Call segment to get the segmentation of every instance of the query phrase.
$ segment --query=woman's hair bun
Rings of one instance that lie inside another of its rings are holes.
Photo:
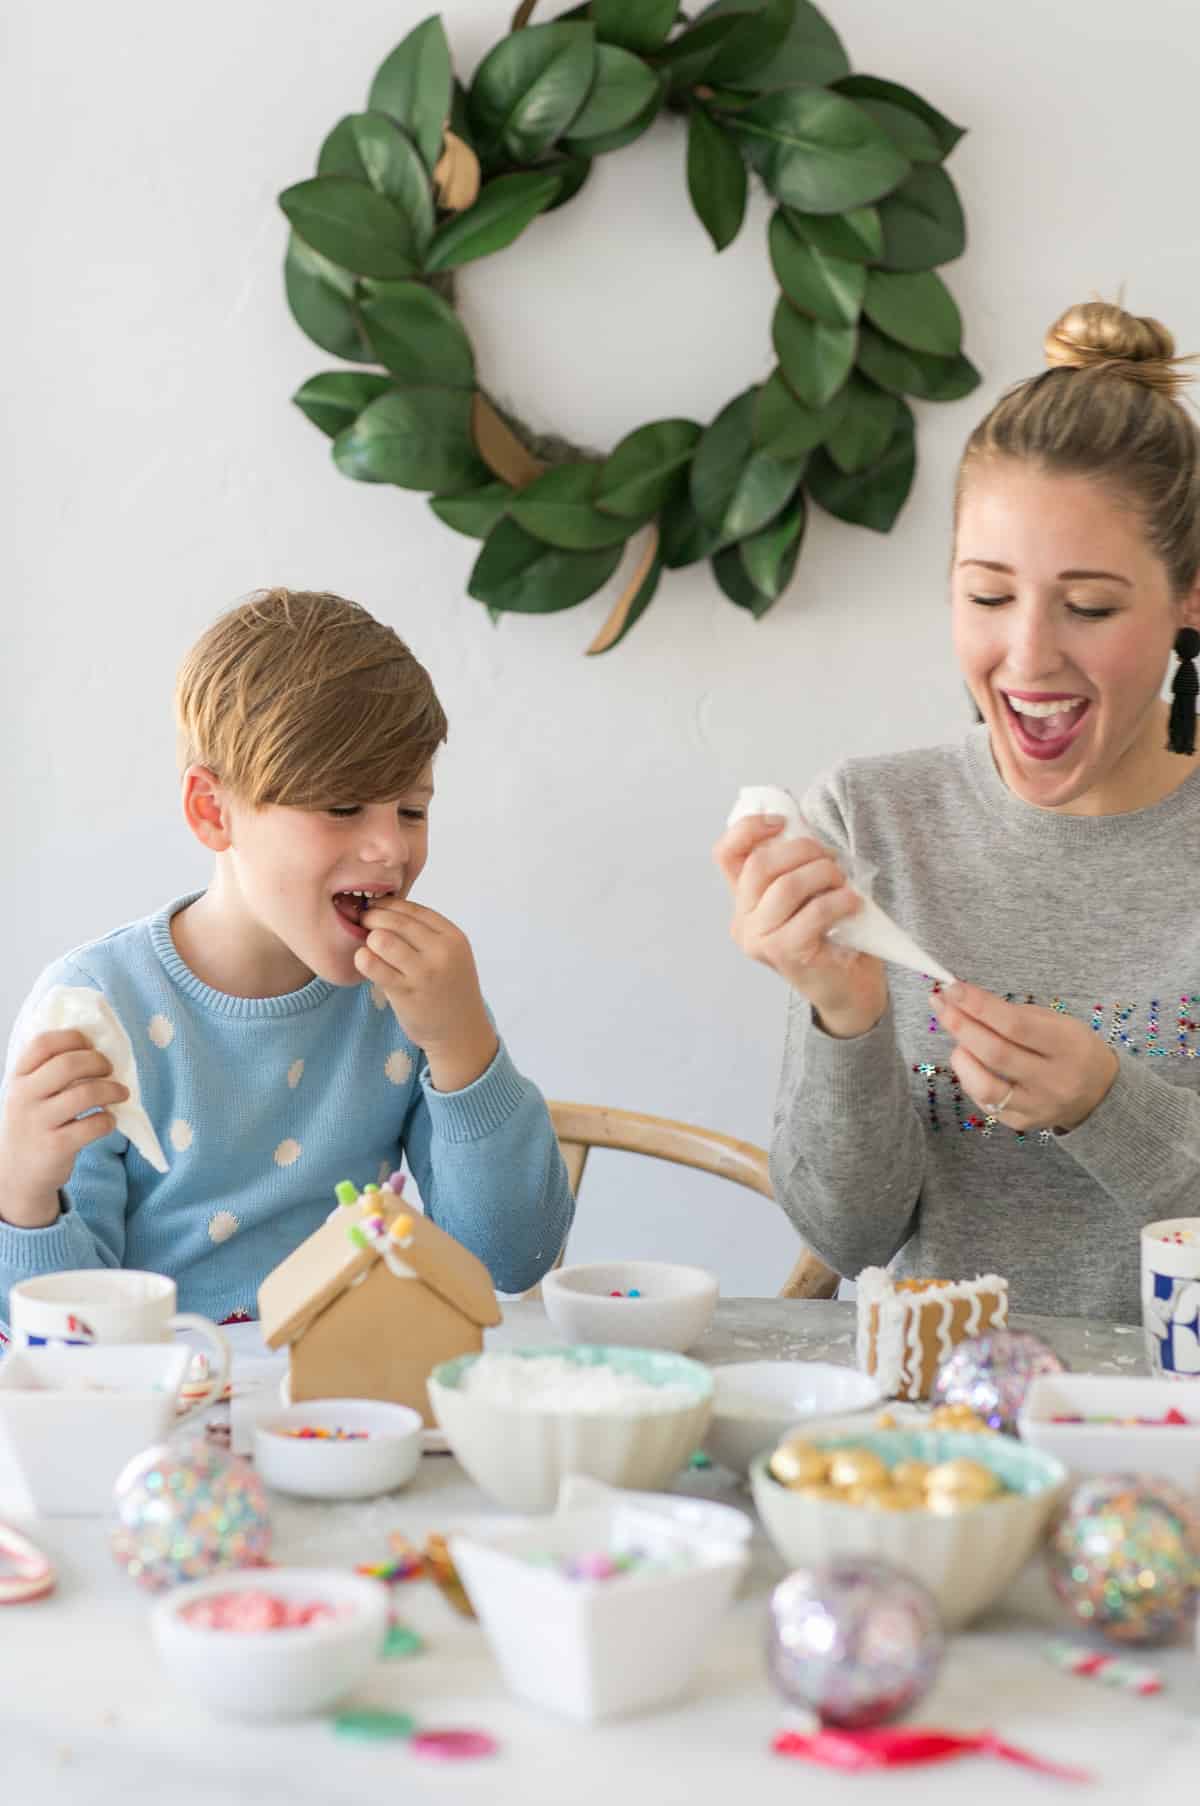
[[[1044,339],[1044,355],[1051,366],[1082,370],[1106,369],[1145,386],[1172,394],[1192,379],[1175,355],[1175,341],[1166,327],[1152,317],[1132,315],[1115,303],[1093,301],[1069,307],[1052,325]]]

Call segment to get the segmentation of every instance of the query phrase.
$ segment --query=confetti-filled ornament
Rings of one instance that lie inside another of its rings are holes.
[[[938,1368],[932,1398],[942,1405],[964,1405],[976,1413],[991,1429],[1016,1434],[1018,1416],[1032,1380],[1039,1376],[1066,1372],[1065,1364],[1048,1345],[1032,1333],[1000,1329],[960,1342]]]
[[[877,1558],[842,1555],[817,1568],[797,1570],[775,1588],[771,1596],[768,1659],[773,1681],[789,1703],[815,1711],[825,1723],[852,1728],[878,1725],[903,1713],[925,1694],[939,1670],[945,1639],[936,1603],[927,1589],[914,1577]]]
[[[138,1584],[155,1591],[204,1577],[220,1569],[261,1565],[268,1559],[271,1531],[265,1491],[253,1469],[245,1462],[200,1440],[178,1446],[159,1445],[138,1455],[125,1467],[114,1488],[115,1519],[111,1545],[117,1562]]]
[[[1190,1500],[1167,1482],[1126,1474],[1089,1479],[1076,1488],[1054,1527],[1046,1554],[1054,1591],[1083,1624],[1118,1642],[1147,1645],[1171,1639],[1193,1616],[1200,1591],[1200,1516]]]

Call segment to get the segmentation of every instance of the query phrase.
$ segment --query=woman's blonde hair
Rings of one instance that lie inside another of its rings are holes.
[[[428,673],[396,633],[355,603],[332,594],[275,588],[261,591],[217,620],[190,651],[179,672],[175,697],[180,765],[205,764],[242,800],[256,807],[274,804],[310,809],[395,799],[415,782],[447,735],[447,722]]]
[[[956,515],[969,471],[985,458],[1001,456],[1031,461],[1051,473],[1093,477],[1139,509],[1149,541],[1167,569],[1173,593],[1180,595],[1191,589],[1200,570],[1200,430],[1176,396],[1191,378],[1168,330],[1155,319],[1131,315],[1115,304],[1096,301],[1073,306],[1060,316],[1044,338],[1044,354],[1051,368],[1009,390],[971,434],[961,459],[956,492]]]

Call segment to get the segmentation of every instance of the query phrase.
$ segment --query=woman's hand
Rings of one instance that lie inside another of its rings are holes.
[[[884,967],[878,959],[829,943],[828,931],[861,909],[861,900],[828,850],[809,837],[780,838],[783,817],[762,815],[742,818],[722,835],[712,853],[734,896],[731,937],[749,958],[772,968],[813,1005],[823,1028],[834,1037],[848,1038],[866,1033],[885,1013],[888,996]]]
[[[989,1116],[1017,1130],[1040,1129],[1070,1130],[1082,1124],[1107,1094],[1118,1072],[1118,1056],[1107,1042],[1075,1018],[1042,1006],[1010,1003],[981,988],[960,982],[933,997],[930,1004],[943,1030],[957,1042],[950,1063],[966,1094]]]

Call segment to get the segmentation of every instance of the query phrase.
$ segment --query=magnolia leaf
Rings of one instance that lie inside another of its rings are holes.
[[[740,541],[736,548],[748,578],[754,589],[772,601],[778,598],[793,574],[806,522],[806,508],[803,496],[798,493],[776,519],[758,533]]]
[[[472,408],[472,435],[479,453],[488,469],[513,489],[522,490],[544,473],[547,466],[533,455],[486,396],[476,390]]]
[[[453,491],[478,487],[491,477],[475,451],[470,428],[472,396],[462,389],[415,387],[393,388],[370,404],[352,425],[337,436],[332,447],[335,461],[343,474],[361,480],[391,483],[416,490]]]
[[[392,284],[379,295],[368,293],[360,309],[366,333],[378,359],[401,384],[474,389],[475,365],[470,341],[452,307],[423,283]]]
[[[883,234],[882,265],[889,270],[909,272],[928,270],[957,258],[966,246],[966,225],[954,185],[943,168],[924,165],[916,167],[903,184],[879,203],[879,216]]]
[[[659,529],[652,524],[647,531],[647,541],[628,583],[600,630],[586,650],[589,657],[613,649],[627,634],[644,612],[656,593],[664,566],[659,550]]]
[[[700,519],[693,505],[689,488],[685,483],[668,499],[659,518],[660,546],[664,565],[670,569],[681,568],[709,557],[720,544],[721,533]]]
[[[630,532],[630,523],[599,512],[595,503],[596,480],[600,466],[592,461],[554,466],[515,496],[508,510],[513,520],[532,536],[551,545],[570,550],[594,550],[624,543]]]
[[[799,400],[788,385],[781,371],[777,369],[760,389],[756,403],[752,430],[755,445],[780,460],[801,459],[815,446],[825,440],[836,425],[844,405],[845,389],[841,390],[828,405],[820,409],[809,408]]]
[[[369,112],[351,117],[350,124],[360,158],[370,186],[391,201],[409,222],[415,247],[422,254],[427,247],[434,230],[434,207],[429,175],[415,144],[385,114]]]
[[[889,338],[911,349],[945,357],[955,356],[961,349],[962,323],[957,304],[939,276],[935,272],[899,273],[872,270],[869,274],[863,306],[870,321]]]
[[[348,115],[338,122],[323,141],[317,158],[317,173],[319,177],[341,175],[369,184],[369,179],[360,154],[354,128],[355,115]]]
[[[821,214],[841,213],[873,201],[895,189],[911,169],[883,130],[854,102],[821,88],[793,88],[761,95],[752,105],[730,118],[730,127],[741,137],[763,141],[768,149],[762,172],[767,189],[781,202],[805,211]]]
[[[665,42],[678,16],[680,0],[592,0],[590,11],[598,38],[604,43],[616,45],[639,55],[659,50]]]
[[[697,423],[683,419],[667,419],[645,425],[623,438],[600,468],[595,489],[595,505],[603,511],[622,518],[628,532],[631,523],[647,520],[661,509],[674,490],[701,437],[702,429]]]
[[[580,22],[529,27],[502,39],[485,58],[476,73],[469,94],[470,113],[485,141],[496,143],[514,162],[529,163],[548,150],[567,129],[585,102],[595,74],[595,35],[590,24]]]
[[[857,334],[855,326],[831,326],[798,313],[782,296],[773,315],[772,335],[775,351],[787,382],[802,403],[813,409],[823,408],[842,387],[855,361]]]
[[[436,204],[445,211],[460,213],[475,204],[481,188],[481,172],[478,158],[470,145],[448,128],[444,132],[442,153],[432,170]]]
[[[705,82],[735,86],[753,76],[781,50],[789,35],[793,22],[796,0],[759,0],[757,7],[747,5],[747,0],[716,0],[716,4],[704,9],[702,19],[740,13],[735,27],[722,42],[705,69]]]
[[[864,263],[877,262],[883,253],[883,235],[878,209],[872,206],[852,209],[838,215],[821,215],[805,213],[793,208],[784,209],[789,224],[795,233],[814,248],[827,255]]]
[[[738,27],[744,14],[728,17],[711,17],[691,25],[665,47],[657,61],[666,74],[672,93],[691,87],[705,79],[709,68],[720,49]]]
[[[489,255],[511,244],[539,213],[556,197],[561,177],[552,170],[535,170],[498,177],[485,185],[475,205],[445,223],[435,235],[424,262],[426,273],[443,271]]]
[[[554,211],[574,198],[590,175],[592,167],[591,157],[583,155],[564,155],[549,159],[539,167],[541,172],[554,172],[559,177],[559,188],[553,199],[543,210],[546,214]]]
[[[761,92],[797,85],[828,86],[849,72],[850,64],[841,41],[828,21],[809,0],[795,0],[792,22],[780,47],[769,60],[755,69],[753,85]],[[729,0],[735,6],[740,0]]]
[[[341,267],[366,277],[397,278],[416,273],[417,249],[410,221],[388,200],[360,182],[346,176],[329,176],[303,181],[283,191],[278,202],[298,235],[311,247]]]
[[[858,361],[862,369],[878,386],[896,395],[910,394],[927,400],[948,401],[961,398],[976,388],[981,379],[978,371],[964,355],[948,358],[936,357],[901,346],[877,333],[866,323],[860,327]]]
[[[437,517],[454,530],[469,537],[486,539],[494,527],[507,511],[515,492],[504,482],[495,481],[465,492],[430,497],[429,505]]]
[[[757,590],[748,575],[738,547],[734,545],[716,553],[711,560],[713,573],[723,593],[738,606],[759,619],[767,611],[775,599]]]
[[[631,126],[660,95],[660,84],[657,76],[640,58],[623,49],[601,44],[595,51],[596,75],[584,105],[571,122],[564,144],[567,150],[587,156],[591,139],[604,139]]]
[[[851,524],[863,526],[882,533],[891,529],[910,491],[916,464],[914,420],[906,404],[898,403],[900,411],[890,443],[881,458],[874,465],[850,475],[844,474],[822,448],[815,452],[808,468],[805,484],[810,494],[830,513]]]
[[[391,388],[390,378],[372,372],[339,370],[320,373],[307,381],[292,397],[293,402],[320,430],[332,438],[351,425],[369,404]]]
[[[847,95],[881,127],[901,154],[912,164],[938,164],[942,157],[941,148],[933,132],[917,115],[889,101],[853,93],[848,83],[837,83],[837,91]]]
[[[325,258],[291,233],[285,260],[285,288],[289,307],[297,323],[310,339],[326,351],[352,362],[373,362],[373,355],[366,341],[354,306],[355,284],[353,276]]]
[[[719,253],[737,236],[742,224],[746,207],[748,178],[745,164],[737,147],[727,132],[715,123],[701,105],[695,105],[690,109],[687,157],[687,182],[692,205]]]
[[[388,57],[377,72],[370,89],[367,107],[388,114],[409,134],[417,146],[430,173],[441,155],[443,126],[450,113],[452,82],[451,56],[441,19],[434,15],[415,28]]]
[[[937,145],[940,157],[946,157],[965,134],[965,129],[956,125],[912,91],[902,85],[868,75],[853,74],[842,77],[831,84],[840,92],[860,102],[870,99],[907,112],[923,124]]]
[[[658,117],[664,98],[664,89],[661,81],[656,79],[654,91],[650,99],[642,110],[630,123],[611,132],[597,134],[585,140],[576,140],[572,132],[563,141],[564,150],[576,151],[590,158],[623,148],[645,133]]]
[[[605,584],[617,568],[622,554],[622,544],[604,550],[569,551],[554,547],[530,535],[512,519],[502,518],[490,533],[474,565],[468,585],[469,594],[499,611],[541,614],[560,611],[577,605]]]
[[[850,475],[871,466],[881,458],[893,435],[901,405],[895,396],[879,389],[856,372],[852,373],[843,393],[844,403],[839,420],[823,441],[827,453],[843,474]]]
[[[770,223],[768,241],[773,270],[784,294],[798,310],[831,325],[853,325],[858,318],[867,281],[866,267],[861,263],[831,256],[808,244],[793,231],[782,210],[776,210]]]
[[[727,405],[706,430],[698,443],[690,468],[690,489],[693,505],[701,520],[719,533],[721,543],[740,539],[759,530],[780,511],[794,490],[802,470],[801,460],[779,460],[755,447],[752,432],[757,389],[750,389]]]

